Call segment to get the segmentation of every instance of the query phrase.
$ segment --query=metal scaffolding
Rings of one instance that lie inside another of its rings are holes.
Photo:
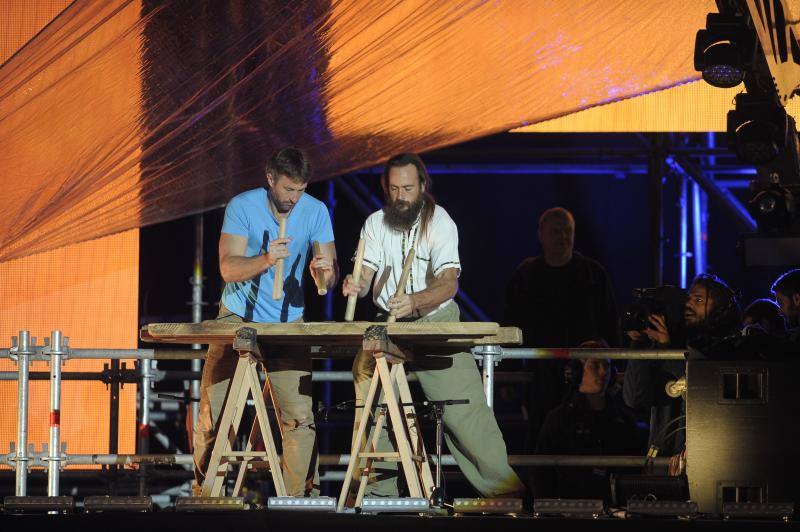
[[[151,387],[155,377],[151,364],[153,359],[163,358],[176,359],[168,353],[150,349],[74,349],[69,347],[67,338],[59,330],[53,331],[46,344],[39,347],[26,329],[13,338],[11,349],[0,349],[0,358],[10,358],[18,364],[18,372],[3,372],[0,376],[3,380],[18,380],[17,437],[8,455],[0,456],[0,464],[9,465],[15,468],[15,492],[18,497],[27,495],[28,472],[33,467],[46,467],[48,474],[48,496],[59,496],[60,472],[68,465],[84,465],[97,464],[116,467],[136,464],[141,468],[152,465],[191,465],[192,455],[174,454],[154,455],[150,454],[122,455],[115,453],[86,455],[68,454],[60,441],[60,400],[63,377],[61,367],[64,361],[71,359],[135,359],[139,361],[137,380],[141,380],[138,418],[141,426],[150,426]],[[487,404],[491,407],[493,402],[496,365],[506,359],[578,359],[599,358],[622,359],[683,360],[686,354],[679,350],[662,350],[644,351],[605,349],[562,349],[506,348],[499,346],[481,346],[473,348],[472,353],[481,365]],[[49,362],[50,401],[49,442],[39,453],[28,446],[28,394],[31,377],[29,365],[32,360],[43,360]],[[644,457],[512,455],[509,459],[512,466],[567,466],[638,467],[647,464],[664,465],[661,460],[654,462]],[[332,382],[350,382],[353,376],[348,372],[322,371],[315,374],[315,381]],[[325,465],[348,465],[349,455],[322,455],[320,464]],[[128,374],[111,375],[107,372],[85,372],[80,378],[95,379],[131,379]],[[180,354],[181,358],[203,359],[205,350],[192,350]],[[146,473],[140,476],[140,493],[145,493]],[[453,458],[445,456],[441,465],[454,465]]]

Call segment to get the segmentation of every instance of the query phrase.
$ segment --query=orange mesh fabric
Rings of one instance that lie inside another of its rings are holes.
[[[394,152],[425,150],[540,121],[696,79],[692,66],[694,33],[703,26],[706,13],[715,9],[713,0],[670,0],[656,3],[633,0],[521,2],[344,1],[268,2],[198,0],[75,2],[0,70],[0,181],[6,201],[0,224],[0,261],[186,215],[220,205],[241,190],[261,183],[263,164],[271,151],[288,143],[308,149],[321,178],[376,163]]]
[[[133,230],[89,242],[67,246],[34,256],[0,263],[0,346],[9,347],[11,337],[26,327],[40,344],[57,328],[70,338],[70,345],[75,348],[137,348],[138,270],[138,230]],[[108,388],[99,381],[62,381],[61,436],[71,454],[108,453],[110,400]],[[41,444],[48,441],[49,425],[49,381],[31,381],[29,392],[28,441],[41,451]],[[136,426],[136,385],[125,385],[120,392],[119,453],[135,452]],[[16,439],[17,381],[0,381],[0,404],[4,405],[4,415],[0,417],[0,453],[8,453],[8,442]],[[62,368],[64,372],[85,371],[102,371],[105,360],[68,360]],[[17,371],[17,365],[7,359],[0,361],[0,371]],[[49,372],[49,363],[33,362],[30,371]],[[133,369],[133,361],[128,360],[127,366]]]
[[[10,347],[10,338],[24,328],[37,337],[40,346],[53,329],[61,329],[75,348],[135,348],[137,344],[138,272],[138,230],[133,230],[35,255],[0,263],[0,347]],[[62,116],[65,111],[55,104],[53,109],[41,109],[40,125],[22,123],[18,115],[0,123],[0,129],[14,121],[17,135],[3,138],[0,147],[4,196],[20,203],[3,212],[14,213],[2,222],[5,229],[14,231],[31,209],[40,209],[33,221],[47,219],[40,206],[62,209],[66,203],[36,197],[63,169],[62,163],[76,164],[79,139],[65,130],[51,129],[49,139],[45,138],[44,118]],[[71,454],[108,453],[110,395],[105,385],[97,381],[62,381],[61,436]],[[72,2],[65,0],[10,0],[0,2],[0,62],[5,61]],[[31,381],[29,391],[28,440],[38,451],[49,438],[49,381]],[[127,385],[120,391],[119,452],[134,453],[136,432],[136,385]],[[5,406],[0,421],[0,454],[8,453],[10,441],[16,440],[17,381],[0,381],[0,403]],[[101,371],[105,362],[101,360],[68,360],[62,371]],[[102,120],[102,113],[91,118],[87,112],[84,121],[76,120],[73,124],[78,131],[93,120]],[[0,371],[17,371],[16,363],[0,359]],[[35,361],[30,370],[49,372],[49,364]],[[35,120],[38,115],[30,107],[28,119]],[[33,76],[30,88],[43,79]],[[13,159],[17,173],[9,173]],[[18,102],[25,103],[23,90]],[[11,87],[2,85],[0,93]]]

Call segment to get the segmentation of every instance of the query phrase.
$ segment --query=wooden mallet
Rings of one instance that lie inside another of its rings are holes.
[[[318,295],[323,296],[327,294],[327,278],[325,272],[320,268],[315,268],[315,274],[314,278],[317,289]],[[321,255],[321,247],[319,242],[315,241],[312,243],[314,258],[315,258]]]
[[[283,297],[284,269],[284,257],[277,260],[275,267],[275,274],[273,288],[273,300],[279,300]],[[280,216],[279,221],[279,231],[278,238],[286,238],[286,218]]]
[[[355,258],[354,267],[352,277],[355,283],[360,283],[365,245],[365,241],[362,237],[359,241]],[[355,308],[358,296],[356,295],[348,296],[345,314],[345,321],[352,322],[354,318]]]
[[[411,248],[405,260],[399,283],[394,297],[396,297],[405,294],[405,287],[407,283],[413,261],[415,256],[415,252],[414,248]],[[395,323],[397,318],[393,315],[389,315],[387,323]]]

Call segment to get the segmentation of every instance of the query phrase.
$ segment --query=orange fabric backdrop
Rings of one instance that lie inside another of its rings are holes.
[[[0,346],[8,347],[12,336],[24,328],[30,330],[40,344],[56,327],[70,338],[70,346],[78,348],[135,348],[137,344],[138,272],[138,229],[0,264]],[[69,453],[108,453],[109,423],[109,393],[101,382],[63,381],[60,433]],[[63,0],[21,0],[0,2],[0,63],[5,61],[71,2]],[[42,443],[48,441],[49,405],[49,382],[31,381],[29,400],[29,440],[39,452]],[[120,393],[119,452],[134,453],[136,429],[136,385],[127,385]],[[9,452],[9,441],[16,439],[17,381],[0,381],[0,404],[5,405],[0,420],[0,453]],[[32,150],[25,154],[32,167],[54,172],[61,160],[57,154]],[[64,364],[63,371],[97,371],[103,368],[103,360],[71,360]],[[109,115],[85,113],[80,120],[72,122],[73,132],[101,125]],[[71,143],[69,135],[62,135],[58,144],[59,150],[74,150],[81,140],[79,134]],[[0,371],[16,371],[16,364],[9,360],[0,360]],[[31,371],[49,371],[49,365],[43,362],[32,363]],[[52,132],[59,131],[54,123]]]
[[[727,128],[727,112],[734,108],[734,97],[743,90],[743,85],[729,89],[716,88],[700,80],[668,89],[605,105],[595,107],[555,119],[513,130],[515,132],[569,133],[574,132],[703,132],[712,131],[725,132]],[[787,103],[786,110],[796,120],[800,120],[800,98],[794,98]]]
[[[179,217],[220,206],[236,193],[263,182],[264,157],[282,145],[306,147],[315,165],[317,178],[331,177],[374,164],[401,150],[422,152],[699,79],[692,66],[694,36],[716,4],[711,0],[671,0],[653,3],[635,0],[486,2],[481,0],[376,2],[353,0],[282,2],[213,1],[140,3],[133,0],[109,0],[101,2],[76,2],[0,69],[0,182],[7,196],[7,218],[0,218],[0,261]],[[29,156],[48,152],[49,160]]]
[[[37,337],[39,344],[57,328],[69,337],[71,348],[137,348],[138,262],[138,229],[116,235],[0,264],[0,345],[9,346],[11,337],[24,327]],[[61,415],[62,440],[67,442],[68,453],[79,454],[107,453],[109,433],[109,391],[101,382],[63,381]],[[49,381],[31,381],[29,400],[29,443],[34,443],[39,451],[42,443],[48,441],[49,403]],[[136,385],[127,385],[120,392],[119,453],[135,452],[136,420]],[[0,453],[8,452],[8,442],[16,439],[17,381],[0,381],[0,404],[6,405],[4,415],[0,417]],[[103,360],[70,360],[64,364],[63,371],[98,371],[103,369]],[[0,359],[0,371],[17,371],[16,363]],[[49,371],[49,365],[44,362],[32,363],[31,371]]]

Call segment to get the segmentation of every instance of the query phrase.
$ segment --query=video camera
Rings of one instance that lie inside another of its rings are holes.
[[[647,328],[653,328],[647,316],[656,314],[664,316],[670,336],[674,338],[682,336],[682,332],[685,327],[683,314],[687,295],[685,290],[671,285],[666,285],[652,288],[637,288],[633,290],[634,301],[623,309],[621,327],[623,331],[642,331]]]

